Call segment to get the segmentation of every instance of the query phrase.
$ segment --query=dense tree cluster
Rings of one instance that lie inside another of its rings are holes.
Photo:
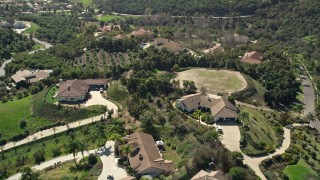
[[[32,49],[32,48],[35,43],[31,40],[26,37],[19,34],[18,34],[11,29],[4,29],[0,28],[0,60],[5,59],[7,59],[11,57],[11,53],[16,53],[21,52]]]
[[[53,14],[42,14],[38,16],[32,15],[25,15],[20,17],[21,20],[30,21],[31,21],[39,25],[40,27],[35,33],[38,38],[52,43],[65,43],[75,38],[76,38],[77,31],[80,32],[79,28],[81,24],[79,20],[78,20],[76,16],[61,15]]]
[[[175,15],[214,15],[218,16],[237,15],[245,15],[252,14],[258,9],[264,7],[269,6],[282,0],[274,0],[270,2],[266,1],[258,0],[243,0],[239,1],[211,0],[200,0],[196,1],[190,0],[164,0],[160,1],[156,0],[129,0],[95,0],[94,2],[100,6],[103,10],[112,11],[123,13],[136,14],[149,14],[150,12],[157,13],[169,13]]]

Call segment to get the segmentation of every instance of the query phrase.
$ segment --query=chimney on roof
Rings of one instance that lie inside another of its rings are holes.
[[[139,160],[142,161],[143,159],[143,155],[141,154],[139,154]]]
[[[70,85],[69,84],[67,85],[68,91],[70,91]]]

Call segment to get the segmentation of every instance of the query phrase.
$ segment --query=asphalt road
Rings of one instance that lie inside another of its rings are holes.
[[[303,75],[301,76],[302,82],[304,95],[304,99],[303,101],[305,105],[304,114],[305,115],[307,115],[309,113],[314,113],[315,107],[314,103],[315,101],[315,97],[314,90],[312,84],[310,80],[307,75]],[[310,122],[310,125],[315,128],[319,130],[320,132],[320,121],[318,120],[314,122]]]

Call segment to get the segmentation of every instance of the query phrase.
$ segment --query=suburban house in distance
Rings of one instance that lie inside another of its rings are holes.
[[[139,29],[139,30],[131,32],[130,35],[132,36],[143,37],[145,39],[150,39],[154,37],[154,35],[152,31],[143,29]]]
[[[196,93],[198,94],[195,94],[184,96],[180,99],[176,100],[176,107],[183,111],[188,112],[192,112],[198,109],[199,109],[203,111],[210,111],[212,116],[213,116],[215,122],[219,121],[218,120],[222,121],[229,120],[237,120],[238,116],[238,109],[232,104],[227,100],[220,97],[207,96],[200,93]]]
[[[172,41],[168,39],[162,38],[155,38],[154,41],[154,46],[158,48],[164,48],[171,52],[175,53],[179,53],[181,51],[185,49],[178,43]]]
[[[209,172],[202,170],[200,171],[199,171],[196,175],[191,178],[191,180],[227,180],[232,178],[229,178],[224,174],[220,171],[213,171],[209,173]]]
[[[68,80],[61,83],[60,83],[58,92],[56,96],[59,102],[75,102],[84,101],[87,97],[89,91],[92,90],[100,90],[100,88],[106,89],[108,81],[107,79],[90,79],[80,80],[76,79],[74,80]]]
[[[244,56],[242,57],[240,61],[243,62],[251,64],[258,64],[262,62],[263,60],[263,53],[261,53],[256,51],[252,51],[250,52],[246,52]]]
[[[30,84],[36,82],[37,82],[50,76],[50,73],[54,72],[51,70],[20,70],[15,73],[15,74],[11,76],[11,78],[14,82],[14,83],[18,85],[19,84],[23,83]]]
[[[128,135],[123,138],[126,143],[131,145],[133,150],[129,155],[128,160],[129,158],[130,165],[138,176],[147,175],[154,177],[163,174],[168,175],[175,171],[175,169],[172,161],[164,160],[161,155],[152,136],[149,134],[139,132],[135,132],[129,135]]]

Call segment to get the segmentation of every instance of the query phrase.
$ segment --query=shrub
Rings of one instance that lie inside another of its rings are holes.
[[[88,164],[92,166],[96,164],[98,161],[97,156],[93,154],[90,154],[88,158]]]
[[[62,152],[61,151],[59,147],[58,147],[54,149],[52,149],[52,156],[55,157],[59,156]]]
[[[23,129],[27,126],[27,123],[24,119],[20,121],[20,128]]]

